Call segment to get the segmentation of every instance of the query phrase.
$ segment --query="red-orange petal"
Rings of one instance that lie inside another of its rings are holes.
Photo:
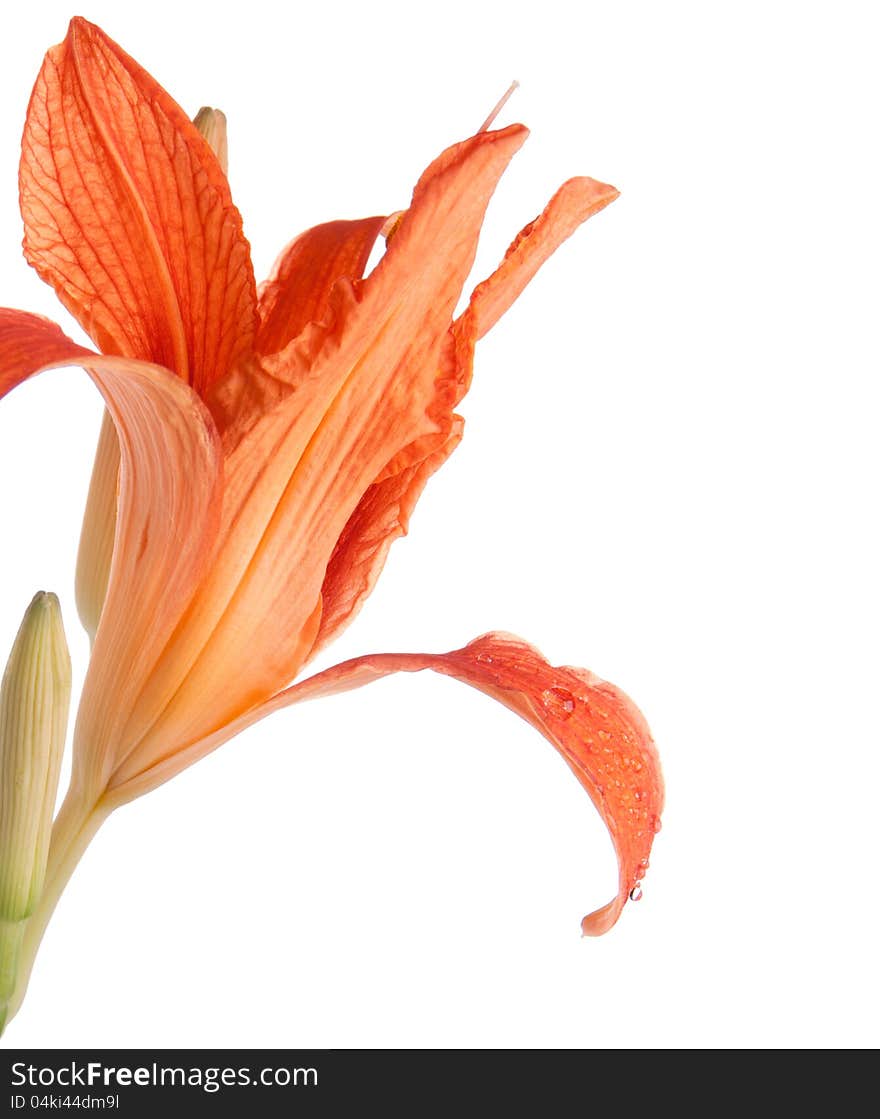
[[[338,279],[358,280],[362,277],[372,249],[385,221],[384,216],[351,221],[333,221],[309,229],[292,241],[279,257],[268,280],[259,287],[260,324],[255,347],[260,354],[276,353],[297,337],[309,322],[322,322],[328,314],[330,295]]]
[[[56,325],[36,315],[0,309],[0,393],[47,367],[76,364],[85,368],[100,389],[119,436],[121,459],[116,540],[106,601],[83,691],[77,722],[73,780],[81,790],[99,796],[127,745],[120,734],[133,705],[196,586],[214,542],[218,523],[222,474],[219,438],[205,407],[191,389],[165,368],[138,360],[98,356],[68,340]]]
[[[340,664],[294,685],[216,734],[147,771],[114,792],[120,800],[129,799],[155,787],[263,717],[294,703],[349,691],[396,672],[415,672],[427,669],[458,679],[494,698],[529,722],[556,748],[589,795],[608,828],[618,856],[619,892],[609,903],[582,919],[584,935],[600,935],[613,927],[629,897],[644,876],[663,808],[664,790],[658,755],[645,719],[631,699],[617,687],[580,668],[551,666],[532,645],[508,634],[490,633],[448,654],[383,654],[360,657]]]
[[[56,292],[101,350],[162,364],[192,385],[200,393],[251,350],[256,324],[256,294],[247,242],[224,175],[211,150],[182,109],[135,61],[95,26],[78,17],[72,20],[65,41],[48,52],[31,97],[22,143],[20,190],[27,259]]]
[[[476,287],[464,315],[475,319],[477,339],[482,337],[510,307],[534,276],[540,267],[583,222],[610,204],[619,194],[616,188],[586,177],[572,178],[562,185],[539,216],[522,230],[509,247],[502,262],[494,273]]]
[[[91,351],[78,345],[68,338],[56,324],[41,316],[7,308],[0,308],[0,398],[33,375],[51,364],[79,363],[81,359],[94,356]]]

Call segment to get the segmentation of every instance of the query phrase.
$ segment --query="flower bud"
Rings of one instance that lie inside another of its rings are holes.
[[[0,1014],[15,982],[18,952],[26,921],[43,889],[59,775],[66,733],[71,685],[71,667],[58,600],[54,594],[39,592],[31,602],[14,643],[0,689]]]
[[[228,159],[227,124],[225,115],[222,111],[205,106],[200,109],[193,121],[194,125],[212,149],[224,173],[228,174]]]

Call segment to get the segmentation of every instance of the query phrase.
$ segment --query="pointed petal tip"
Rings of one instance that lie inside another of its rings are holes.
[[[497,129],[491,129],[478,132],[467,140],[460,142],[464,144],[492,144],[499,143],[503,145],[509,144],[511,148],[511,156],[522,146],[529,137],[530,131],[524,124],[516,122]],[[461,145],[455,145],[447,151],[456,151]]]
[[[489,131],[487,134],[497,137],[502,137],[509,136],[512,138],[517,136],[520,145],[524,143],[530,134],[530,129],[525,125],[518,122],[514,122],[502,128]]]
[[[69,21],[66,38],[73,40],[80,34],[87,34],[99,29],[95,25],[91,23],[82,16],[73,16]]]
[[[612,185],[588,176],[580,176],[568,180],[560,189],[559,193],[564,195],[567,191],[578,195],[581,207],[589,211],[587,216],[591,216],[620,196],[620,191]]]
[[[584,938],[601,936],[610,930],[616,922],[622,911],[624,903],[617,897],[606,905],[584,917],[581,923],[582,934]]]

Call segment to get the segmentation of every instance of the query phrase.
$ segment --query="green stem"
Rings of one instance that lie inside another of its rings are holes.
[[[36,955],[51,916],[66,885],[89,843],[112,810],[102,798],[96,803],[84,804],[72,789],[69,791],[54,823],[44,886],[34,911],[27,920],[17,953],[16,980],[6,1008],[0,1007],[0,1032],[18,1010],[24,997]]]

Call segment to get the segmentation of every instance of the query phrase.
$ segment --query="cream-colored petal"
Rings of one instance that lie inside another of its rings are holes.
[[[80,703],[75,739],[72,785],[84,801],[99,796],[128,746],[123,736],[132,709],[200,581],[216,539],[222,478],[219,438],[209,413],[192,390],[165,368],[131,359],[102,357],[75,344],[48,320],[21,312],[0,310],[0,394],[29,376],[53,366],[78,364],[86,369],[102,393],[118,434],[121,456],[118,512],[114,552],[106,601]]]

